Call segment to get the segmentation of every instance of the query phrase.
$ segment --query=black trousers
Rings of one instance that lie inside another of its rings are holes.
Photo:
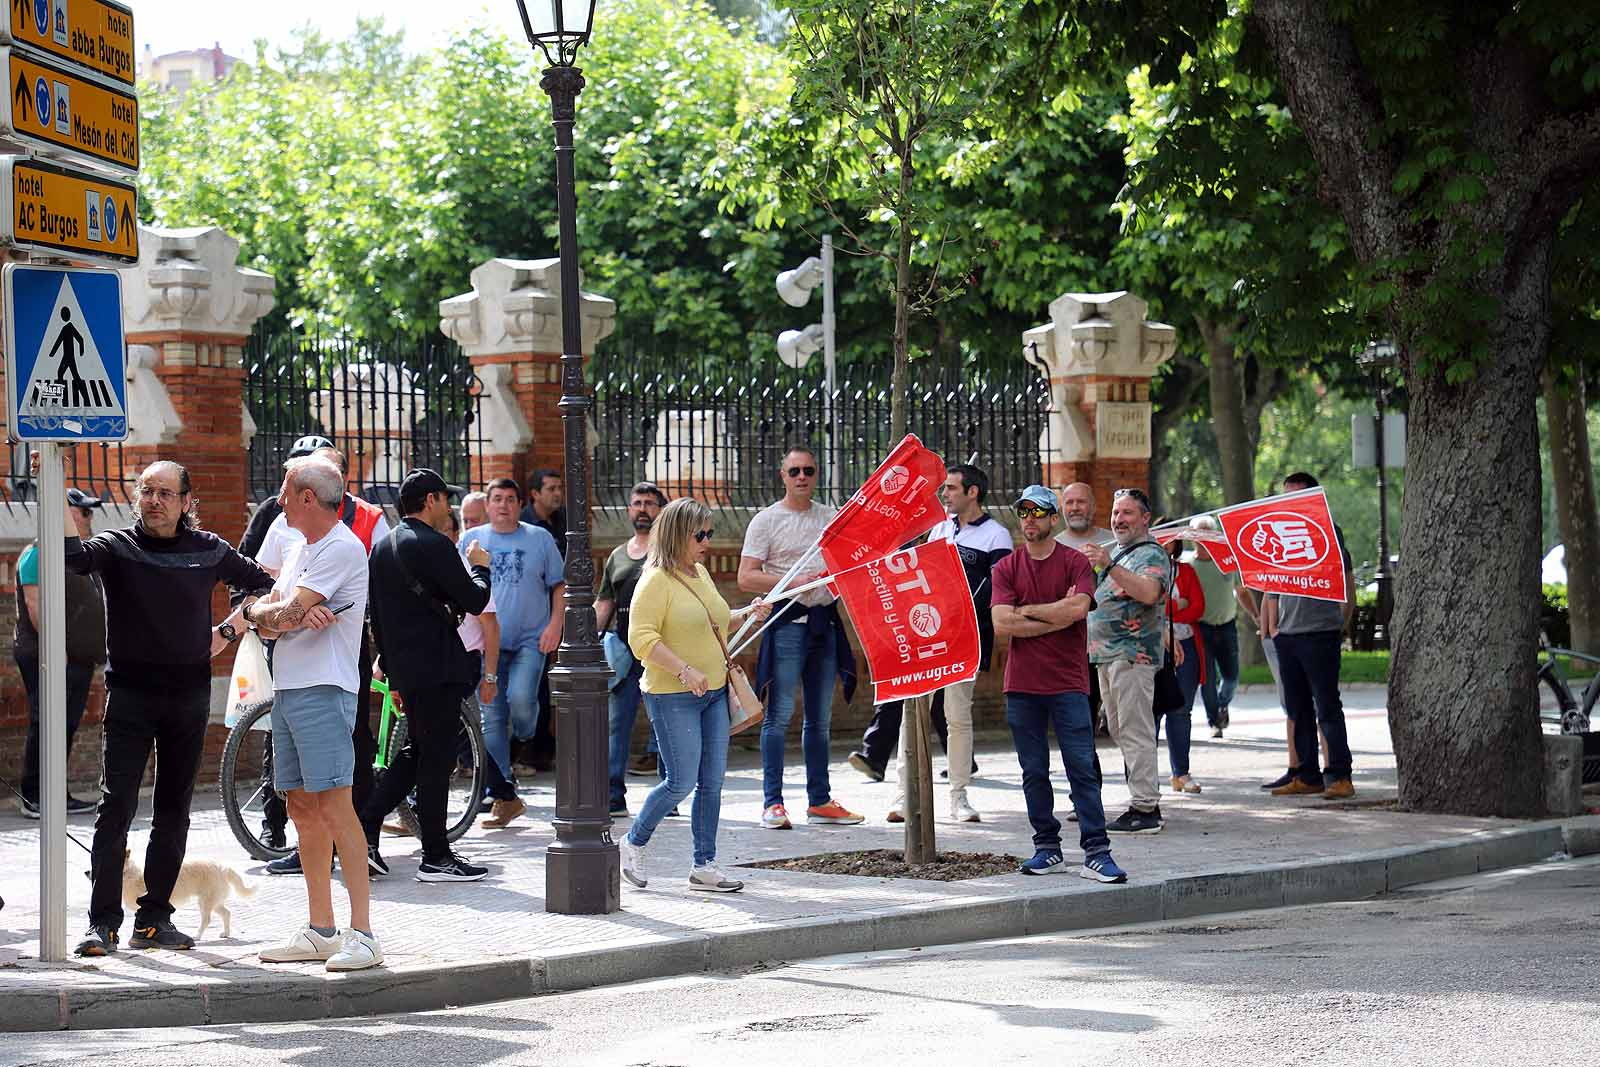
[[[144,865],[146,894],[138,899],[135,926],[170,919],[173,909],[169,899],[185,856],[193,790],[204,747],[210,708],[210,685],[206,684],[178,690],[150,691],[116,687],[109,692],[104,727],[102,796],[97,815],[92,852],[91,924],[119,928],[123,919],[122,878],[128,830],[136,814],[145,767],[154,748],[155,772],[152,827]]]
[[[28,727],[25,741],[23,771],[19,790],[29,801],[37,803],[40,799],[40,738],[41,716],[39,691],[40,683],[40,665],[38,660],[18,657],[16,662],[25,686],[29,711]],[[77,729],[84,714],[95,667],[68,662],[66,669],[66,697],[65,701],[67,749],[69,753]]]
[[[861,750],[872,764],[886,768],[891,767],[897,757],[897,749],[903,717],[903,701],[890,701],[876,707],[872,719],[863,735]],[[948,752],[948,726],[944,711],[943,690],[935,694],[931,711],[932,722],[938,734],[942,750]]]
[[[394,682],[403,701],[408,725],[408,741],[359,810],[368,843],[376,846],[383,819],[415,788],[414,808],[419,825],[424,862],[442,861],[449,855],[449,844],[444,833],[449,780],[456,766],[457,734],[461,726],[461,703],[471,688],[470,683],[408,686]]]
[[[352,737],[355,762],[352,781],[352,804],[360,813],[371,793],[373,784],[373,764],[377,754],[377,742],[371,727],[369,706],[372,659],[365,632],[360,647],[358,666],[359,673],[357,711]],[[286,799],[270,788],[263,804],[263,827],[282,832],[288,823]],[[268,783],[273,782],[272,745],[264,746],[262,761],[263,780]]]

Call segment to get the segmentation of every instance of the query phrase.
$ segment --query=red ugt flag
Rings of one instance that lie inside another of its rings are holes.
[[[1232,573],[1239,569],[1234,554],[1228,545],[1227,537],[1222,531],[1180,525],[1153,530],[1152,535],[1164,549],[1176,540],[1185,540],[1197,543],[1222,573]]]
[[[884,556],[933,528],[946,517],[937,494],[947,475],[944,461],[924,446],[914,434],[907,435],[830,522],[821,535],[820,550],[828,573],[839,574],[851,567]]]
[[[904,550],[839,575],[835,583],[857,631],[874,681],[874,703],[920,696],[977,676],[981,656],[976,614],[957,549],[952,542],[943,540]]]
[[[1344,602],[1347,596],[1343,559],[1324,491],[1320,487],[1226,508],[1217,514],[1239,567],[1244,586],[1262,591]]]

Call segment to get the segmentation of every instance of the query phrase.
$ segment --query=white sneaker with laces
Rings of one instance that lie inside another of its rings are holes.
[[[344,931],[339,950],[326,960],[325,969],[330,972],[342,972],[360,970],[382,965],[384,958],[376,938],[352,929]]]
[[[689,887],[693,890],[727,893],[742,890],[744,882],[728,877],[713,863],[694,866],[689,879]]]
[[[645,888],[648,884],[644,867],[644,847],[633,845],[625,834],[619,842],[619,849],[621,860],[621,874],[631,884],[639,888]]]
[[[761,821],[763,828],[776,830],[791,829],[792,825],[784,806],[780,804],[774,804],[764,809]]]
[[[975,823],[981,822],[981,816],[971,805],[968,801],[965,790],[953,790],[951,797],[951,817],[954,822]]]
[[[307,924],[294,934],[284,946],[262,950],[257,956],[262,962],[276,963],[327,961],[341,949],[341,939],[338,934],[328,937],[320,934]]]

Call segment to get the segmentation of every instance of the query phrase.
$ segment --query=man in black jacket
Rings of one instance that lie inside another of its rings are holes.
[[[145,865],[146,892],[139,900],[130,947],[192,949],[193,939],[173,927],[170,897],[185,855],[192,791],[202,755],[211,706],[212,590],[219,581],[245,593],[263,594],[272,588],[273,578],[219,537],[196,528],[190,475],[177,463],[161,460],[147,467],[136,480],[136,523],[128,529],[109,531],[85,541],[74,535],[65,539],[65,569],[76,575],[99,574],[106,594],[109,663],[106,676],[108,698],[104,724],[104,779],[93,844],[90,926],[76,953],[98,957],[116,951],[122,917],[122,878],[128,829],[135,815],[145,767],[154,747],[156,763],[152,826]]]
[[[445,832],[445,810],[449,779],[455,764],[462,701],[478,681],[475,657],[466,652],[457,630],[461,614],[479,614],[488,602],[490,591],[489,553],[474,541],[466,550],[471,574],[463,568],[456,547],[441,530],[449,521],[451,487],[435,472],[422,467],[407,474],[400,491],[401,523],[390,536],[375,544],[368,563],[372,628],[379,656],[373,674],[385,672],[404,704],[410,730],[408,743],[375,788],[361,814],[373,865],[386,874],[388,868],[376,850],[383,819],[414,786],[423,857],[416,878],[426,882],[476,881],[487,875],[487,868],[469,863],[451,851]]]

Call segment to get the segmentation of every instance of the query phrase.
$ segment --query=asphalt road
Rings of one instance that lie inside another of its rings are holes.
[[[698,976],[445,1012],[329,1023],[0,1036],[0,1065],[74,1062],[97,1067],[251,1067],[286,1064],[369,1065],[596,1064],[652,1067],[920,1063],[1082,1063],[1102,1065],[1285,1064],[1576,1064],[1600,1060],[1600,856],[1440,883],[1365,902],[1256,912],[1158,926],[831,958],[738,974]]]

